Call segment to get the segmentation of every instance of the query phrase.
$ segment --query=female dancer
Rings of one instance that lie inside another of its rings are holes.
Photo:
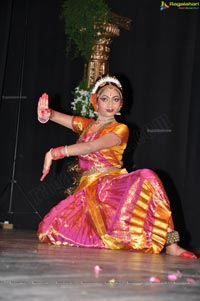
[[[48,102],[48,94],[43,94],[40,98],[38,104],[38,120],[43,123],[51,120],[70,129],[79,134],[79,138],[76,144],[57,147],[46,152],[41,180],[42,182],[50,170],[52,161],[72,156],[79,156],[79,166],[82,172],[80,182],[74,193],[67,197],[54,207],[44,218],[38,227],[38,236],[41,241],[55,244],[99,248],[134,250],[147,253],[159,253],[165,248],[167,254],[177,256],[189,258],[196,258],[195,254],[182,248],[177,244],[179,240],[179,234],[174,228],[169,201],[160,179],[152,170],[146,169],[138,170],[128,173],[122,165],[122,156],[127,144],[129,129],[125,124],[116,122],[115,116],[120,110],[123,104],[122,87],[120,83],[115,77],[105,76],[96,82],[92,91],[91,101],[99,117],[95,119],[68,115],[49,109]]]

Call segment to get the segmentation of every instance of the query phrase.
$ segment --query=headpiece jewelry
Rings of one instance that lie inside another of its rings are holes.
[[[97,81],[92,90],[92,94],[96,93],[99,88],[104,86],[104,85],[108,83],[111,84],[113,83],[116,87],[117,86],[121,91],[122,89],[122,87],[119,81],[114,77],[108,76],[106,76],[102,78]]]
[[[118,80],[114,77],[109,76],[107,75],[98,80],[97,81],[94,86],[91,92],[91,103],[95,111],[97,111],[97,101],[96,103],[97,95],[97,91],[100,90],[98,89],[103,87],[107,84],[112,85],[112,84],[118,88],[120,93],[122,93],[122,86]]]

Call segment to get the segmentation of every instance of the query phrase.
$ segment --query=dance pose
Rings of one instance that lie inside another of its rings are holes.
[[[171,255],[194,259],[197,255],[182,248],[178,245],[179,239],[179,234],[174,228],[169,201],[162,183],[157,174],[149,169],[142,169],[130,172],[123,168],[123,153],[127,145],[129,130],[126,124],[116,122],[115,115],[119,113],[123,105],[123,96],[121,83],[115,77],[105,76],[96,82],[92,90],[91,101],[98,115],[97,119],[67,115],[50,109],[48,103],[48,94],[43,94],[40,98],[38,104],[38,120],[43,123],[50,120],[66,127],[79,134],[79,137],[76,144],[60,146],[49,150],[45,156],[41,180],[42,182],[49,172],[53,160],[61,159],[65,157],[78,156],[81,173],[80,181],[73,194],[68,196],[51,209],[41,222],[38,229],[38,237],[43,242],[59,245],[66,245],[95,248],[113,249],[121,249],[158,254],[164,249],[168,255]]]

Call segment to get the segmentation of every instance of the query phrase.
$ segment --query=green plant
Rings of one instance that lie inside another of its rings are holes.
[[[105,0],[64,0],[62,7],[62,15],[64,19],[65,29],[65,33],[67,37],[67,52],[74,51],[74,57],[81,56],[88,60],[92,52],[92,48],[95,43],[99,38],[101,34],[104,30],[104,24],[109,21],[111,13],[109,8]]]

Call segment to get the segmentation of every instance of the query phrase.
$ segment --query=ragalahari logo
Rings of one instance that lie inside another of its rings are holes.
[[[167,2],[161,1],[160,11],[161,10],[162,11],[167,9],[171,7],[167,4],[165,3]]]
[[[191,10],[196,10],[200,9],[200,2],[181,2],[171,1],[167,3],[165,1],[161,1],[160,10],[163,11],[170,8],[178,8],[180,10],[190,9]]]

